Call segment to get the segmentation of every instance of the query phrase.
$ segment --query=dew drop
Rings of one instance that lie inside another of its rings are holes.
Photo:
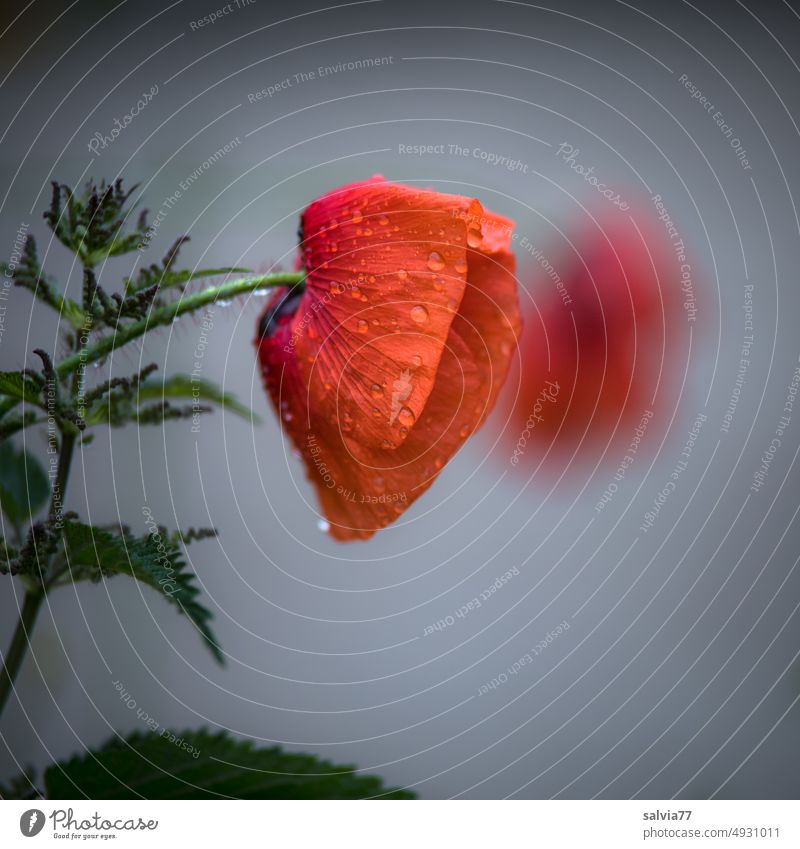
[[[410,424],[415,421],[415,417],[413,413],[410,408],[406,407],[402,407],[398,414],[398,419],[402,422],[406,424]]]
[[[407,270],[401,269],[398,272],[398,276],[401,280],[405,280],[408,276]]]
[[[383,215],[379,217],[378,222],[381,226],[385,226],[389,224],[389,218],[384,215]]]
[[[470,432],[470,428],[468,425],[464,425],[460,430],[459,435],[463,438],[467,437]]]
[[[420,324],[425,323],[429,317],[427,310],[422,305],[416,305],[410,309],[410,316],[415,323]]]
[[[444,290],[444,281],[440,278],[435,278],[433,282],[433,289],[440,292]]]
[[[352,221],[356,224],[360,223],[363,219],[363,215],[359,209],[354,209],[352,215]]]
[[[432,251],[428,258],[427,265],[430,270],[437,272],[443,270],[446,264],[440,253],[436,251]]]
[[[455,263],[454,268],[459,273],[466,273],[468,269],[468,265],[466,259],[460,257]]]
[[[357,329],[359,333],[367,333],[369,329],[369,323],[365,320],[359,320],[357,324]]]
[[[472,226],[467,229],[467,242],[468,246],[474,249],[479,247],[482,243],[483,239],[482,234],[480,229]]]
[[[418,355],[413,355],[411,359],[412,360],[412,364],[416,367],[418,367],[422,365],[422,360],[421,356],[417,354]]]
[[[353,286],[350,291],[351,296],[355,299],[359,299],[361,295],[360,289],[356,286]]]
[[[383,394],[383,388],[379,384],[375,383],[370,387],[370,393],[373,398],[380,398]]]

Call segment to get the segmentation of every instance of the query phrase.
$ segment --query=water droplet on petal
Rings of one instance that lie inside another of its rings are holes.
[[[358,224],[363,220],[363,215],[361,211],[357,209],[354,209],[352,215],[352,222]]]
[[[480,228],[470,226],[467,231],[467,245],[472,248],[477,248],[482,244],[483,238]]]
[[[370,393],[373,398],[380,398],[383,394],[383,389],[378,383],[373,383],[370,389]]]
[[[401,280],[405,280],[407,278],[408,274],[406,270],[402,269],[401,268],[398,272],[398,276]]]
[[[437,272],[443,270],[446,264],[441,254],[436,251],[432,251],[428,258],[427,265],[430,270]]]
[[[398,419],[402,422],[406,424],[412,424],[415,420],[414,414],[410,408],[406,407],[402,407],[398,414]]]
[[[387,216],[383,215],[379,217],[378,222],[381,226],[385,226],[389,224],[389,220]]]
[[[444,288],[444,281],[440,278],[435,278],[433,282],[433,286],[434,290],[441,292]]]
[[[416,305],[410,309],[410,315],[413,321],[419,324],[425,323],[429,319],[428,311],[422,305]]]
[[[459,273],[466,273],[468,269],[468,265],[466,259],[460,257],[455,263],[454,268]]]
[[[459,433],[461,438],[466,438],[470,432],[470,427],[467,425],[463,425]]]
[[[353,286],[350,293],[352,298],[356,299],[360,298],[361,294],[360,290],[357,286]]]
[[[359,320],[357,324],[357,329],[359,333],[367,333],[369,329],[369,323],[364,320]]]
[[[413,355],[411,359],[414,366],[417,367],[421,366],[422,362],[422,360],[421,356],[417,354],[418,355]]]

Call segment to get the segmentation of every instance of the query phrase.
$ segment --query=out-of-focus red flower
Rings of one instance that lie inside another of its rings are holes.
[[[615,212],[595,214],[596,223],[570,236],[571,246],[533,249],[532,275],[525,271],[533,304],[526,316],[525,329],[520,342],[520,369],[508,382],[519,390],[514,400],[511,422],[506,431],[513,445],[512,464],[534,469],[547,454],[545,465],[562,473],[566,461],[588,459],[593,465],[607,448],[613,462],[631,441],[642,418],[651,432],[663,426],[664,412],[677,402],[674,364],[679,357],[687,324],[680,304],[681,264],[666,232],[643,213],[631,218]]]
[[[391,523],[432,484],[438,473],[488,414],[506,377],[520,327],[513,254],[509,249],[514,222],[484,210],[478,200],[405,186],[377,177],[333,191],[308,206],[301,219],[300,264],[307,272],[304,288],[277,290],[260,319],[256,343],[265,385],[316,489],[331,535],[338,540],[364,539]]]

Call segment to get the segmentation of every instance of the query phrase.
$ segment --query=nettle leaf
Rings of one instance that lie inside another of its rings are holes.
[[[113,739],[98,750],[49,767],[44,776],[46,797],[53,800],[85,797],[93,800],[110,799],[201,799],[224,798],[249,799],[355,799],[378,798],[406,799],[415,798],[409,791],[384,788],[381,778],[357,774],[353,766],[338,766],[310,755],[289,753],[278,747],[258,748],[251,743],[235,740],[224,732],[198,731],[174,732],[154,726],[151,732],[137,732],[125,739]]]
[[[117,575],[127,575],[153,588],[191,620],[214,657],[221,664],[225,661],[210,625],[212,613],[197,600],[200,592],[178,546],[170,538],[153,536],[137,537],[124,530],[119,533],[91,526],[68,519],[64,524],[63,533],[68,581],[90,580],[97,581]]]
[[[18,527],[39,511],[46,503],[50,494],[49,479],[37,460],[22,449],[17,450],[10,441],[5,441],[0,444],[0,507],[14,526]]]
[[[18,800],[40,798],[40,794],[35,785],[35,775],[33,769],[28,767],[26,771],[27,772],[14,777],[4,784],[0,784],[0,799],[7,800],[13,799]]]
[[[22,372],[14,371],[5,371],[0,373],[0,395],[8,397],[16,402],[21,401],[28,403],[39,404],[39,390],[35,383]]]
[[[211,381],[180,374],[169,377],[162,381],[158,380],[146,381],[140,385],[138,393],[139,402],[152,400],[173,399],[184,399],[194,401],[204,401],[218,405],[246,419],[257,423],[259,419],[250,409],[240,403],[232,394],[224,392],[221,388]]]

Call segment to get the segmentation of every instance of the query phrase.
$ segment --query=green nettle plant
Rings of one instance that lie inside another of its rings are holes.
[[[54,236],[78,258],[84,272],[81,303],[66,296],[40,266],[34,236],[28,236],[18,262],[5,265],[2,273],[57,312],[65,328],[63,357],[39,347],[34,350],[39,367],[0,372],[0,502],[5,536],[0,536],[0,574],[16,578],[24,589],[24,602],[0,674],[0,713],[9,700],[44,598],[60,586],[87,580],[98,582],[123,574],[150,586],[190,621],[218,663],[225,658],[210,626],[211,618],[182,553],[188,543],[216,534],[213,528],[171,532],[151,521],[146,535],[138,536],[127,526],[99,527],[83,523],[77,514],[63,509],[76,445],[88,446],[97,427],[156,425],[223,406],[248,417],[250,413],[213,383],[180,374],[156,378],[156,363],[130,376],[89,383],[86,366],[103,362],[113,351],[187,314],[240,295],[277,286],[303,285],[303,273],[252,275],[189,292],[186,287],[199,279],[248,272],[244,269],[176,270],[176,261],[187,236],[178,237],[162,261],[143,268],[112,292],[98,280],[106,259],[146,248],[150,237],[146,209],[133,222],[131,195],[119,181],[88,185],[81,195],[56,182],[45,219]],[[358,775],[352,767],[337,766],[308,755],[288,753],[276,747],[262,749],[219,732],[157,729],[115,738],[97,750],[48,767],[40,784],[30,770],[0,788],[0,797],[9,798],[301,798],[411,798],[410,792],[385,789],[379,778]],[[45,429],[51,470],[49,476],[33,456],[14,444],[15,435],[36,425]]]

